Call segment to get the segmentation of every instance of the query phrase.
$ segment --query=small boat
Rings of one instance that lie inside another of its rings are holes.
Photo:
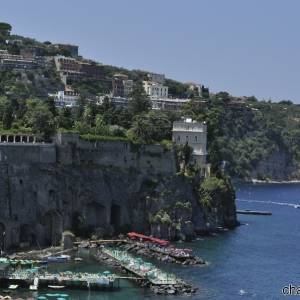
[[[59,256],[51,256],[47,257],[47,261],[50,262],[65,262],[70,260],[72,258],[68,255],[61,255]]]
[[[16,290],[18,287],[18,285],[9,285],[8,289],[9,288],[11,290]]]
[[[300,209],[300,205],[296,205],[298,204],[294,205],[294,208]]]
[[[48,288],[54,289],[58,290],[56,289],[64,289],[65,287],[66,286],[52,285],[48,285]]]
[[[35,279],[34,277],[33,285],[30,285],[29,289],[33,291],[37,291],[38,290],[39,280],[37,277]]]
[[[79,257],[77,257],[73,260],[76,262],[84,261],[83,260],[83,259]]]
[[[33,291],[37,291],[38,289],[38,287],[34,285],[30,285],[29,290]]]

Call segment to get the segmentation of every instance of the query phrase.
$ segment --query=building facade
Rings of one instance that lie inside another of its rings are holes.
[[[112,83],[112,92],[114,97],[127,97],[132,93],[133,89],[133,81],[128,79],[128,76],[124,74],[116,74],[113,76]]]
[[[190,99],[171,98],[150,98],[151,103],[152,105],[152,109],[161,110],[178,111],[182,109],[184,105],[190,101]]]
[[[173,122],[172,139],[175,144],[182,145],[188,144],[193,150],[193,159],[196,164],[201,167],[205,167],[206,163],[207,149],[206,151],[207,141],[207,125],[204,123],[196,122],[189,118],[185,118],[184,120],[178,121]]]
[[[3,69],[34,69],[39,67],[43,67],[45,63],[44,59],[40,57],[38,58],[34,58],[30,59],[25,57],[21,55],[15,55],[9,54],[7,50],[0,50],[0,67]]]
[[[70,108],[75,107],[78,105],[79,96],[80,96],[78,93],[71,89],[67,89],[63,91],[58,91],[57,94],[54,95],[54,99],[55,105],[57,108],[62,108],[66,107]]]
[[[144,89],[147,95],[151,98],[168,98],[168,87],[156,82],[148,81],[144,81],[143,84]]]
[[[104,79],[104,75],[103,66],[99,64],[93,63],[84,62],[71,57],[57,56],[54,58],[56,69],[59,73],[62,80],[66,85],[69,80],[74,81],[79,80],[83,78],[92,78],[98,80]]]

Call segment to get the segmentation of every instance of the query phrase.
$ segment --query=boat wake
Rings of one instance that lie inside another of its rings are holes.
[[[256,200],[240,199],[235,199],[238,201],[252,203],[257,203],[272,204],[284,206],[288,206],[296,208],[299,208],[300,210],[300,204],[294,203],[279,202],[271,201]]]

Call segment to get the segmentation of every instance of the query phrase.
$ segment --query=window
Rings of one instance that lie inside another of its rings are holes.
[[[197,136],[195,136],[195,140],[197,143]]]
[[[186,141],[190,140],[189,139],[187,135],[186,137]]]
[[[180,136],[178,134],[177,141],[180,141]]]

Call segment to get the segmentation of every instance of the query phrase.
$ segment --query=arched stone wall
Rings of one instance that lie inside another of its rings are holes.
[[[121,206],[116,204],[112,204],[111,208],[110,223],[114,228],[115,233],[117,233],[119,230],[122,223],[122,213]]]
[[[6,245],[5,244],[6,232],[6,228],[4,224],[2,223],[0,223],[0,251],[3,251],[4,250]]]
[[[50,210],[52,211],[49,211],[44,215],[42,220],[42,224],[44,228],[45,240],[45,244],[49,246],[57,246],[60,244],[62,236],[63,228],[63,220],[61,215],[59,211],[54,210]]]
[[[86,205],[85,214],[86,222],[88,226],[96,227],[100,227],[104,225],[107,225],[108,221],[107,214],[107,209],[102,205],[96,202],[92,202]]]
[[[36,244],[36,236],[31,226],[27,224],[22,224],[20,227],[20,239],[19,237],[20,243],[28,243],[29,246]]]

